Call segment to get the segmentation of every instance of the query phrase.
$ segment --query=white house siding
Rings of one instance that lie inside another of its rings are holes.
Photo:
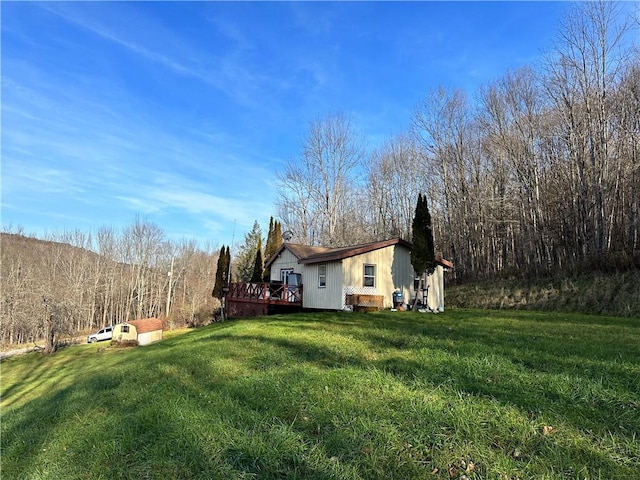
[[[430,308],[440,311],[444,311],[444,270],[442,266],[438,264],[433,274],[427,277],[427,283],[429,287],[428,294],[428,304]]]
[[[394,286],[393,291],[398,289],[402,292],[405,304],[408,302],[413,292],[413,283],[415,275],[413,267],[411,263],[411,255],[409,250],[400,246],[396,246],[394,250],[394,260],[392,264],[392,279]],[[391,306],[393,306],[393,298],[391,298]]]
[[[410,252],[402,246],[394,245],[352,257],[343,260],[344,278],[344,286],[347,293],[351,290],[355,293],[378,295],[384,295],[384,308],[389,308],[393,306],[393,292],[398,288],[403,291],[406,300],[413,284],[413,269],[410,262]],[[376,265],[375,287],[363,287],[364,264]]]
[[[304,286],[306,279],[303,270],[303,265],[298,264],[298,260],[288,249],[284,249],[276,260],[271,264],[270,280],[275,281],[281,281],[281,269],[293,269],[294,273],[303,273],[302,281]]]
[[[428,286],[427,303],[430,308],[441,312],[444,311],[444,269],[441,265],[437,265],[434,273],[428,276],[426,280],[427,286]],[[415,294],[412,289],[411,297],[405,297],[405,299],[408,303],[413,301]],[[420,300],[423,299],[421,291],[417,293]]]
[[[303,308],[309,308],[340,310],[344,308],[343,282],[342,284],[343,272],[341,261],[333,261],[325,263],[300,265],[304,267],[303,278]],[[320,288],[318,280],[318,271],[320,265],[326,265],[326,287]]]
[[[139,333],[137,337],[139,345],[145,345],[157,341],[162,340],[162,336],[163,334],[162,330],[155,330],[157,331],[152,331],[144,333]]]
[[[354,293],[380,295],[384,296],[384,308],[393,307],[393,293],[397,288],[402,291],[405,303],[409,303],[415,297],[414,284],[415,273],[411,264],[410,251],[402,245],[393,245],[342,260],[335,260],[324,263],[327,267],[326,288],[318,288],[318,267],[323,263],[305,264],[298,264],[298,258],[285,248],[271,266],[271,280],[280,281],[282,269],[291,269],[296,273],[302,273],[303,295],[303,307],[309,308],[342,310],[345,306],[345,293]],[[444,310],[444,292],[443,267],[439,265],[433,275],[426,278],[429,286],[428,303],[432,309]],[[376,264],[376,287],[363,287],[363,276],[364,264]]]

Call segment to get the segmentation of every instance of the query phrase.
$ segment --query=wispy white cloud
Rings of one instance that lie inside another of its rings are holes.
[[[133,210],[149,215],[156,216],[161,219],[174,218],[178,216],[184,220],[196,221],[202,227],[203,231],[207,231],[216,237],[230,244],[232,233],[230,229],[230,224],[236,225],[242,231],[248,231],[256,220],[264,224],[268,221],[269,216],[273,215],[272,206],[268,198],[263,199],[242,198],[242,196],[219,196],[202,190],[202,186],[177,177],[172,181],[165,177],[164,181],[144,186],[126,196],[120,196],[116,198],[127,204]]]
[[[76,196],[81,195],[86,191],[83,185],[79,184],[68,171],[59,170],[51,167],[46,166],[41,168],[30,168],[26,170],[11,172],[11,184],[4,187],[13,190],[22,190],[28,192],[37,191],[43,194],[58,194],[63,193],[68,196]]]
[[[180,75],[193,78],[221,92],[235,102],[246,107],[259,107],[267,97],[271,79],[248,68],[241,54],[249,48],[250,43],[240,29],[236,28],[230,22],[217,22],[218,28],[223,28],[227,38],[233,39],[235,48],[212,48],[204,51],[201,45],[177,35],[171,30],[138,11],[132,5],[119,5],[119,9],[130,9],[130,12],[119,11],[117,23],[109,15],[103,16],[87,14],[87,9],[72,3],[46,3],[44,8],[66,20],[93,33],[98,36],[123,48],[147,61],[155,63]]]
[[[363,3],[121,2],[10,2],[3,4],[2,95],[2,205],[12,223],[29,222],[47,225],[73,219],[83,226],[125,221],[140,213],[176,232],[188,232],[228,242],[235,224],[238,238],[257,220],[264,223],[274,212],[276,173],[283,162],[297,156],[310,121],[340,111],[353,115],[356,125],[374,146],[402,130],[412,109],[432,83],[478,82],[500,63],[499,53],[485,58],[472,49],[483,42],[468,40],[467,31],[438,20],[433,11],[461,11],[461,7],[447,3]]]

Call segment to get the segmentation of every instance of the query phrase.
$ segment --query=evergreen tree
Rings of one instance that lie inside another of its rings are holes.
[[[258,246],[258,241],[262,239],[262,235],[260,227],[257,221],[255,221],[252,230],[245,235],[244,243],[238,247],[238,252],[235,261],[236,270],[239,276],[239,281],[244,282],[250,282],[253,275],[256,254]]]
[[[265,249],[264,256],[265,260],[269,259],[278,248],[274,245],[274,221],[273,217],[270,217],[269,227]]]
[[[264,257],[264,261],[270,259],[277,249],[274,245],[274,222],[273,217],[270,217],[269,228],[267,238],[267,242],[265,248]],[[262,273],[263,281],[268,282],[270,278],[270,269],[264,269]]]
[[[433,235],[431,224],[431,218],[427,203],[426,196],[419,194],[416,206],[412,227],[412,239],[411,262],[417,275],[420,275],[421,283],[425,272],[428,275],[432,274],[436,266]]]
[[[228,245],[225,252],[224,267],[222,274],[223,283],[223,287],[227,286],[230,281],[231,281],[230,275],[231,257],[230,252],[230,248]]]
[[[275,246],[276,246],[274,251],[278,249],[282,244],[283,242],[282,231],[282,227],[280,222],[276,220],[274,227],[274,238],[273,242]]]
[[[262,240],[258,238],[258,242],[255,259],[253,271],[251,279],[251,282],[261,282],[263,278],[263,270],[264,264],[263,266],[262,247]]]
[[[271,217],[270,219],[269,230],[263,258],[265,262],[272,257],[282,244],[282,231],[280,222]],[[263,273],[263,281],[269,281],[270,275],[269,269],[265,269]]]
[[[225,247],[223,244],[220,251],[217,263],[216,277],[214,287],[211,295],[215,298],[221,299],[223,295],[223,287],[227,284],[228,280],[228,274],[230,259],[229,247]]]

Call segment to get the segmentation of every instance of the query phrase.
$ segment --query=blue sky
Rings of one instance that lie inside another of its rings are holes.
[[[226,244],[242,239],[256,219],[266,232],[270,215],[275,215],[276,173],[287,159],[296,159],[310,122],[337,112],[346,113],[372,148],[407,130],[416,105],[438,85],[475,92],[478,87],[517,67],[536,63],[553,42],[562,14],[571,4],[560,2],[348,2],[340,3],[274,2],[1,2],[2,145],[2,225],[22,226],[25,233],[39,236],[67,229],[94,230],[104,225],[119,229],[133,223],[137,216],[157,224],[171,238]]]

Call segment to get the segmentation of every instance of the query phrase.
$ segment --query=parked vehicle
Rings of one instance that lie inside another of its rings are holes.
[[[94,343],[99,341],[108,340],[112,340],[113,330],[113,326],[109,326],[100,330],[96,333],[92,334],[87,337],[87,343]]]

